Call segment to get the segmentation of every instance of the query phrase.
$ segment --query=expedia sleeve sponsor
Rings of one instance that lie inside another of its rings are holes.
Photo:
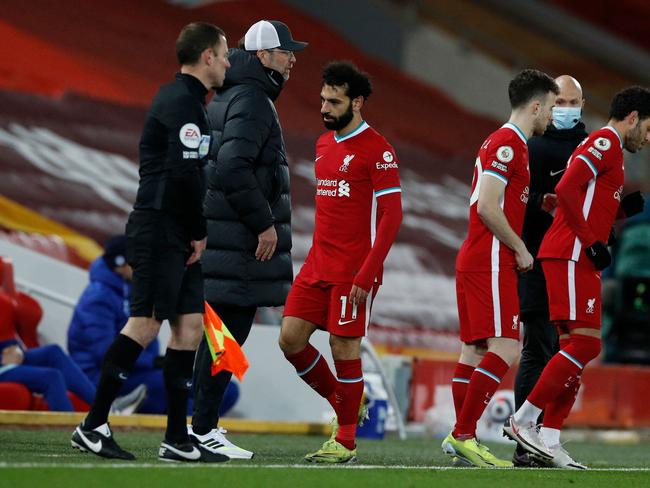
[[[398,169],[398,163],[393,151],[391,147],[390,149],[383,152],[382,157],[383,162],[376,162],[375,166],[377,170],[381,170]]]
[[[376,169],[379,170],[398,169],[398,165],[397,162],[385,163],[376,162],[375,165]]]
[[[376,196],[381,196],[385,194],[401,191],[400,187],[399,168],[399,163],[392,146],[388,146],[379,153],[381,160],[370,164],[370,170],[373,189]]]

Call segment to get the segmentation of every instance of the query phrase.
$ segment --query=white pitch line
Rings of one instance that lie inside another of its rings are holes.
[[[449,466],[420,466],[392,465],[388,466],[380,465],[336,465],[332,466],[293,464],[260,465],[248,464],[224,464],[220,463],[210,464],[203,463],[189,464],[138,463],[100,464],[84,463],[62,464],[38,463],[14,463],[0,462],[0,468],[25,469],[39,468],[80,469],[131,469],[148,468],[171,469],[198,469],[203,468],[218,469],[222,468],[233,469],[325,469],[380,470],[474,470],[479,471],[475,468],[461,468]],[[605,472],[649,472],[650,468],[591,468],[586,471]],[[501,468],[500,471],[511,471],[516,472],[538,470],[546,472],[551,471],[568,471],[560,468]]]

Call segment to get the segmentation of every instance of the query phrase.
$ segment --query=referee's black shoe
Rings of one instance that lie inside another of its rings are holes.
[[[115,459],[128,460],[134,460],[135,456],[118,445],[113,438],[112,432],[108,423],[105,423],[94,429],[89,430],[84,428],[82,423],[77,426],[72,435],[71,440],[71,446],[83,452],[90,452],[102,457]]]
[[[191,440],[181,443],[177,443],[164,440],[161,444],[159,450],[159,460],[169,462],[190,462],[217,463],[229,461],[230,457],[220,454],[211,452],[198,443]]]

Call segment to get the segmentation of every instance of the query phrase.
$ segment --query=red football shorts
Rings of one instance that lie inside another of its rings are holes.
[[[517,281],[517,271],[502,268],[494,272],[472,272],[456,271],[456,281],[457,301],[460,326],[460,340],[465,343],[472,343],[494,337],[501,337],[519,339],[520,326]]]
[[[330,283],[305,279],[299,273],[291,287],[286,301],[283,316],[297,317],[312,323],[332,334],[345,337],[360,337],[365,336],[369,322],[372,303],[377,291],[372,288],[364,304],[352,305],[349,300],[349,294],[353,283]]]
[[[601,329],[601,275],[590,262],[577,262],[569,260],[549,259],[543,259],[542,266],[546,280],[549,303],[550,321],[572,321],[587,322],[595,328]]]

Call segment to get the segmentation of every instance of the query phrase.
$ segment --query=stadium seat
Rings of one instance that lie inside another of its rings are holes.
[[[0,410],[30,410],[33,402],[34,395],[24,385],[10,382],[0,382]]]
[[[13,261],[9,258],[0,255],[0,287],[6,294],[15,299],[20,310],[17,321],[17,332],[24,345],[28,348],[39,347],[36,329],[43,315],[42,307],[34,298],[16,289],[14,280]],[[41,395],[33,394],[24,385],[10,382],[0,382],[0,410],[49,410],[47,403]],[[89,405],[72,393],[67,393],[76,411],[89,411]]]

